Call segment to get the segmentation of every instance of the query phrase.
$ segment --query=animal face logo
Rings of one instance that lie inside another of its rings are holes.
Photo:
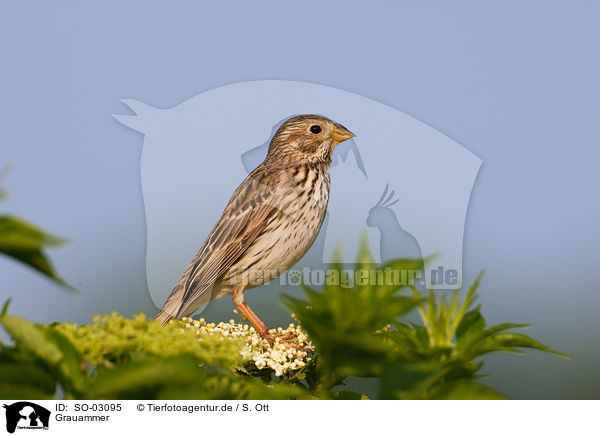
[[[14,433],[17,428],[22,429],[48,429],[50,416],[51,412],[43,407],[31,402],[22,401],[8,405],[4,404],[6,419],[6,428],[9,433]]]
[[[264,159],[272,135],[282,122],[292,116],[305,113],[321,114],[349,128],[357,136],[335,148],[331,170],[331,191],[327,216],[317,240],[298,265],[326,269],[338,247],[342,246],[342,263],[354,263],[362,232],[367,234],[370,249],[376,263],[394,258],[438,255],[425,267],[424,286],[439,289],[455,288],[461,285],[463,234],[469,198],[482,160],[445,135],[400,111],[365,97],[330,87],[300,82],[268,80],[238,83],[217,88],[196,96],[170,109],[159,109],[135,100],[123,100],[135,115],[115,115],[116,120],[145,135],[140,165],[147,225],[146,269],[149,289],[155,304],[160,307],[218,219],[232,193],[245,177]]]

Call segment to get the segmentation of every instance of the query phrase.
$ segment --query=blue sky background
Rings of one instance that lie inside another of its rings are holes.
[[[493,2],[364,2],[353,7],[347,2],[253,2],[236,5],[226,2],[14,2],[0,3],[0,165],[10,164],[13,170],[1,184],[12,194],[0,209],[23,216],[70,241],[69,245],[51,253],[61,273],[83,293],[72,297],[8,259],[0,259],[1,299],[14,296],[12,311],[38,321],[88,321],[93,313],[110,311],[155,313],[145,283],[145,222],[138,167],[143,137],[113,120],[111,113],[124,113],[120,98],[131,97],[165,109],[206,90],[229,83],[261,79],[286,79],[324,84],[370,97],[414,116],[459,142],[484,160],[472,197],[465,230],[464,278],[467,283],[486,268],[480,299],[489,322],[531,322],[530,335],[575,357],[571,362],[534,352],[524,356],[492,356],[486,363],[488,382],[514,398],[599,398],[600,386],[596,371],[600,360],[600,304],[598,260],[600,210],[598,192],[600,65],[598,51],[600,6],[595,2],[519,1]],[[272,290],[247,296],[251,304],[270,324],[288,321]],[[209,316],[230,318],[231,303],[222,299],[208,309]]]

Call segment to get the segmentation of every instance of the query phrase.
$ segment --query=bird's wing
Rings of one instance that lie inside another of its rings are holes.
[[[261,182],[259,177],[255,177],[251,174],[237,189],[219,220],[203,245],[182,277],[171,293],[165,305],[157,317],[164,323],[171,317],[180,317],[191,313],[199,308],[203,303],[197,304],[201,299],[205,304],[209,301],[213,285],[235,262],[278,214],[279,210],[276,206],[280,195],[276,189]]]

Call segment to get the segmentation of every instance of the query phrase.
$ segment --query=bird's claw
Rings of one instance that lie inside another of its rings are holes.
[[[301,351],[307,352],[310,350],[298,344],[290,342],[298,337],[292,334],[279,333],[274,335],[268,334],[263,337],[268,342],[271,347],[276,343],[278,338],[280,343],[285,343],[289,346]]]

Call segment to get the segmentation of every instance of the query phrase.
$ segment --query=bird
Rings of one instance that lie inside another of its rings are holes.
[[[356,136],[345,127],[321,115],[307,114],[290,117],[284,122],[274,134],[263,162],[256,167],[236,189],[219,219],[201,247],[173,289],[156,318],[163,324],[174,318],[188,317],[211,300],[231,295],[234,303],[263,339],[272,344],[275,340],[266,326],[245,302],[244,291],[262,285],[284,273],[302,258],[316,239],[326,214],[330,189],[330,168],[333,152],[338,144]]]

